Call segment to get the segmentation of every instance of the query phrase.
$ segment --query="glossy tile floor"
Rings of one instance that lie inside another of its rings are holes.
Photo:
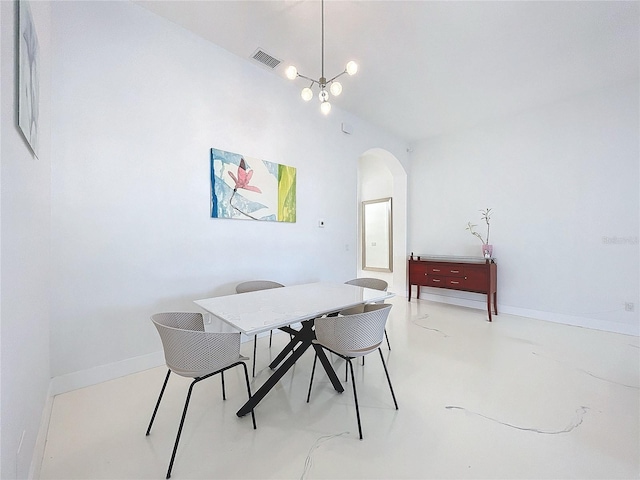
[[[309,350],[256,409],[258,429],[253,431],[250,416],[239,418],[234,413],[247,399],[240,368],[226,374],[227,400],[222,401],[219,376],[206,380],[195,387],[172,477],[176,479],[287,479],[568,478],[587,479],[640,478],[639,378],[640,356],[639,338],[560,325],[501,313],[489,324],[483,311],[396,297],[387,328],[393,350],[383,347],[399,405],[395,411],[378,354],[369,355],[364,366],[357,364],[356,377],[365,440],[359,441],[350,380],[343,394],[335,393],[322,370],[317,370],[310,404],[305,403],[313,355]],[[189,381],[173,374],[150,436],[144,434],[166,371],[161,367],[55,397],[41,473],[41,479],[163,479],[166,471]],[[278,333],[270,350],[267,337],[258,340],[258,370],[252,384],[259,386],[269,374],[268,362],[288,340],[288,335]],[[334,356],[336,369],[344,380],[344,362]],[[242,345],[244,355],[252,355],[252,342]]]

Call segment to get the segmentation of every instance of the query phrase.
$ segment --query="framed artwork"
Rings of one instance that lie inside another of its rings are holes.
[[[212,148],[210,152],[211,184],[211,218],[228,218],[248,220],[286,222],[292,223],[296,222],[296,168],[289,166],[249,157],[239,154]]]
[[[38,129],[39,125],[39,44],[29,4],[26,0],[20,0],[19,5],[19,36],[18,40],[19,76],[18,125],[34,154],[38,157],[39,147]]]

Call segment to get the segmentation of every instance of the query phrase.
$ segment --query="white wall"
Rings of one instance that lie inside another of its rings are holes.
[[[27,478],[41,422],[41,418],[47,398],[50,378],[49,357],[50,210],[50,166],[51,162],[50,129],[50,10],[48,2],[30,2],[32,14],[40,46],[40,110],[39,121],[40,143],[39,158],[34,157],[17,126],[16,115],[16,57],[17,53],[16,32],[18,2],[2,1],[0,5],[1,27],[0,35],[1,61],[1,134],[0,196],[1,214],[0,229],[1,367],[1,479]]]
[[[534,317],[638,335],[639,287],[639,87],[636,79],[631,82],[556,103],[506,119],[452,135],[426,140],[416,145],[412,160],[412,175],[410,179],[409,250],[424,254],[479,255],[480,242],[464,230],[468,220],[481,225],[479,210],[488,207],[495,209],[491,224],[491,240],[498,263],[498,297],[499,311],[530,315]],[[624,302],[634,302],[635,313],[624,311]],[[464,299],[476,297],[448,291],[447,295]],[[434,289],[424,289],[433,294],[442,294]]]
[[[142,364],[159,360],[160,342],[148,319],[151,313],[171,309],[197,310],[194,299],[233,292],[236,282],[263,277],[287,284],[324,280],[343,281],[356,275],[356,177],[358,156],[371,147],[382,147],[405,161],[403,143],[336,108],[325,118],[316,106],[302,103],[296,86],[128,2],[59,2],[52,4],[54,64],[53,69],[52,255],[53,265],[51,354],[53,375],[59,377],[138,358]],[[293,224],[210,219],[209,148],[222,149],[297,167],[297,222]],[[341,121],[353,126],[352,136],[341,133]],[[321,217],[327,224],[322,230],[316,224]]]

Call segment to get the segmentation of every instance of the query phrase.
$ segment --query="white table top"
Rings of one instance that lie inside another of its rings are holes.
[[[396,295],[392,293],[345,284],[322,282],[318,283],[304,284],[198,300],[195,303],[218,318],[245,334],[252,335],[311,319],[361,304],[382,301]]]

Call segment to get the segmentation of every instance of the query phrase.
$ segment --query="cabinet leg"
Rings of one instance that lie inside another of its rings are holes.
[[[493,299],[494,311],[495,315],[498,315],[497,304],[497,292],[494,292],[493,295]]]

